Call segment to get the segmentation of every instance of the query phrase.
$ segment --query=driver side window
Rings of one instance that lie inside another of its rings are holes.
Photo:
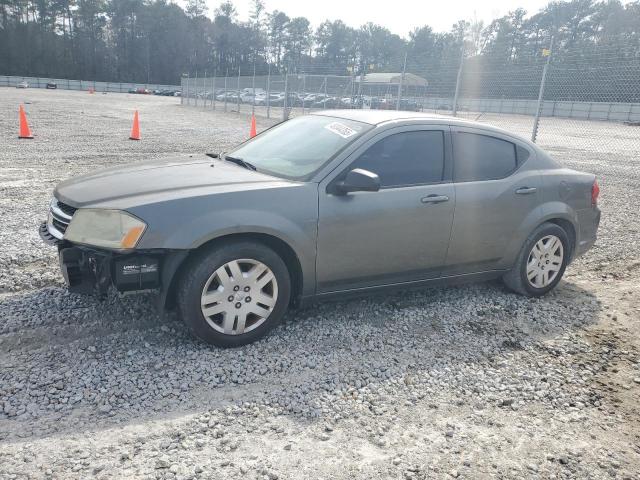
[[[390,135],[380,140],[370,147],[351,165],[349,169],[362,168],[378,175],[381,183],[381,188],[389,188],[442,182],[444,172],[444,132],[439,130],[425,130],[404,132]]]

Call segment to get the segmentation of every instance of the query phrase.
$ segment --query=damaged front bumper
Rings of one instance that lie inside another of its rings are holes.
[[[47,228],[47,224],[43,223],[40,228],[40,236],[46,243],[57,246],[61,271],[68,288],[72,293],[105,295],[112,286],[119,292],[127,292],[160,289],[159,306],[164,308],[175,275],[180,265],[189,253],[185,250],[150,250],[127,252],[119,252],[79,245],[53,237]]]

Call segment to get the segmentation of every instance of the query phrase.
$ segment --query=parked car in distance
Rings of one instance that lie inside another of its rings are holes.
[[[270,106],[281,106],[281,107],[285,105],[285,95],[282,91],[281,93],[276,93],[271,97],[270,102]],[[289,93],[286,97],[287,98],[286,105],[288,107],[293,107],[297,106],[301,104],[298,97],[295,93]]]
[[[22,81],[16,85],[16,88],[23,89],[29,88],[29,84],[25,81]]]
[[[71,292],[105,294],[111,287],[122,292],[157,288],[161,308],[175,307],[195,336],[218,346],[238,346],[257,340],[278,324],[289,308],[328,298],[457,282],[501,278],[510,290],[531,297],[543,296],[558,284],[568,264],[594,245],[601,214],[597,204],[599,188],[594,175],[562,167],[536,145],[504,130],[456,118],[408,112],[365,110],[335,110],[301,116],[274,126],[226,154],[190,155],[116,167],[65,181],[56,186],[46,221],[39,228],[43,240],[57,245],[62,274]]]
[[[303,102],[304,100],[305,104],[309,104],[309,105],[315,101],[318,96],[318,94],[304,94],[303,97]]]
[[[254,101],[255,94],[248,92],[244,91],[240,93],[240,99],[242,103],[247,103],[252,104]]]
[[[46,85],[46,89],[57,89],[57,83],[53,82],[48,82]]]
[[[160,96],[174,96],[175,91],[174,90],[166,89],[156,89],[151,92],[155,95]]]
[[[394,110],[398,109],[397,99],[377,98],[373,98],[370,103],[370,108],[374,109],[387,110]],[[419,105],[413,100],[403,98],[400,101],[400,106],[399,110],[408,111],[419,111]]]
[[[237,102],[239,94],[235,91],[228,91],[222,93],[216,97],[216,100],[220,101],[224,101],[231,102]]]
[[[258,94],[255,98],[255,105],[258,106],[266,106],[267,104],[267,97],[269,100],[269,105],[275,105],[276,102],[281,99],[281,95],[273,93],[268,96],[266,94],[262,95]]]
[[[266,91],[262,88],[256,88],[244,88],[241,93],[244,93],[252,95],[266,95]]]
[[[322,95],[317,97],[315,101],[311,104],[311,108],[328,109],[333,108],[337,108],[341,107],[341,101],[339,98],[331,96],[326,96]]]
[[[362,108],[364,102],[363,97],[354,96],[352,97],[344,97],[340,99],[341,107],[342,108]]]

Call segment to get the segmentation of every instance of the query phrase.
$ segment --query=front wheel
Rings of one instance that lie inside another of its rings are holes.
[[[520,252],[513,268],[503,278],[505,285],[510,289],[518,293],[532,297],[542,296],[554,288],[562,278],[571,254],[571,245],[567,233],[558,225],[551,223],[543,223],[527,239]]]
[[[288,307],[291,288],[289,272],[283,260],[272,250],[257,242],[243,241],[214,247],[195,256],[189,263],[181,281],[178,293],[178,307],[182,318],[196,336],[209,343],[223,347],[233,347],[248,344],[263,336],[280,322]]]

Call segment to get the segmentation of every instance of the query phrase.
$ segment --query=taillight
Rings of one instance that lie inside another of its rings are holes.
[[[600,189],[597,180],[594,180],[591,191],[591,202],[592,206],[596,206],[597,205],[597,201],[600,193]]]

